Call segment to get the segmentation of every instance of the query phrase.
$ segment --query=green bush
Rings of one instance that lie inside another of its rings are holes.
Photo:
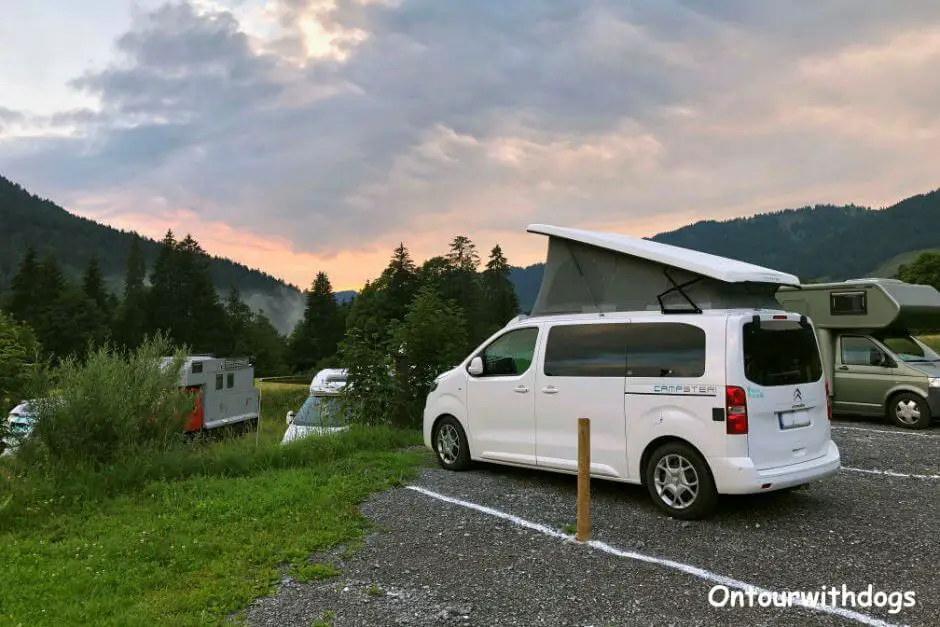
[[[37,369],[42,366],[40,358],[41,349],[32,329],[26,325],[20,324],[0,310],[0,412],[4,418],[13,406],[24,400]]]
[[[63,361],[55,371],[53,381],[54,389],[38,400],[36,425],[32,436],[23,447],[21,454],[27,461],[54,471],[72,472],[79,468],[103,468],[120,460],[168,448],[182,439],[182,433],[189,414],[194,409],[194,398],[179,391],[179,378],[185,352],[175,349],[163,335],[147,340],[135,351],[126,353],[107,345],[91,352],[83,362],[71,357]]]

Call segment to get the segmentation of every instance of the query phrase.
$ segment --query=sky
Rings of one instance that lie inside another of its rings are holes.
[[[469,235],[484,257],[497,242],[515,266],[543,260],[545,238],[524,232],[529,223],[544,223],[648,236],[705,219],[722,219],[820,203],[884,206],[940,186],[940,2],[864,0],[757,2],[746,0],[675,1],[579,0],[188,0],[44,0],[41,4],[1,0],[0,43],[0,173],[75,213],[159,239],[167,229],[192,234],[205,248],[307,288],[318,270],[326,271],[336,289],[356,289],[379,274],[400,241],[418,262],[444,252],[454,235]]]

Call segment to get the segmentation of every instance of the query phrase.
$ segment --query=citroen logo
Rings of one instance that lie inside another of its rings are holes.
[[[797,388],[794,393],[793,400],[794,403],[801,403],[803,400],[802,394],[799,388]]]

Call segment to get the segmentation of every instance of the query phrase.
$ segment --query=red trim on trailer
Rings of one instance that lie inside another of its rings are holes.
[[[190,416],[184,431],[198,431],[202,430],[204,423],[203,393],[202,386],[189,386],[184,389],[188,392],[194,393],[195,399],[195,406],[193,411]]]

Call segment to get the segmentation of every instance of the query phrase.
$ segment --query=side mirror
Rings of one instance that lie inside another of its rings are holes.
[[[295,414],[295,412],[291,410],[287,412],[286,418],[286,422],[289,426],[291,424],[294,418]]]
[[[467,369],[469,374],[473,376],[478,376],[483,374],[484,370],[484,366],[482,358],[476,355],[471,361]]]

